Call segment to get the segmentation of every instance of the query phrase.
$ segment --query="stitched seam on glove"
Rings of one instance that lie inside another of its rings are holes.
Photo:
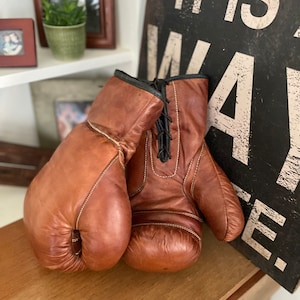
[[[93,130],[99,133],[104,136],[112,142],[119,147],[120,147],[120,146],[119,142],[118,142],[107,134],[96,127],[93,123],[88,120],[87,121],[88,123]]]
[[[130,198],[134,197],[137,194],[141,192],[145,185],[147,176],[147,171],[148,157],[148,153],[147,151],[149,143],[149,138],[148,134],[149,132],[148,130],[145,142],[145,146],[144,150],[145,156],[144,162],[145,162],[144,166],[143,179],[141,185],[137,187],[137,189],[131,193],[129,195]]]
[[[132,227],[144,226],[151,225],[156,225],[160,226],[171,227],[183,230],[190,233],[191,234],[195,237],[196,237],[199,242],[201,242],[201,238],[197,233],[190,229],[186,227],[179,225],[168,223],[152,222],[148,222],[150,223],[143,223],[132,225]]]
[[[224,190],[223,190],[221,182],[220,177],[218,174],[218,172],[214,161],[212,156],[208,155],[208,159],[209,159],[215,171],[217,179],[218,179],[219,184],[222,194],[223,197],[221,198],[224,199],[226,199],[225,195],[224,194]],[[229,225],[228,218],[227,207],[225,201],[225,200],[223,202],[224,211],[225,213],[226,226],[226,230],[225,231],[223,240],[225,240],[228,232],[228,223]],[[204,146],[205,148],[206,146],[209,155],[209,149],[205,142],[204,144]]]
[[[198,173],[203,151],[204,147],[204,144],[202,144],[201,150],[196,163],[196,168],[194,173],[192,177],[192,181],[190,189],[190,193],[192,198],[194,198],[194,192],[196,180],[196,177]],[[190,163],[188,169],[188,170],[183,182],[183,191],[187,198],[191,200],[189,195],[187,192],[186,187],[188,178],[191,171],[194,160],[194,158],[193,158]]]
[[[125,168],[124,162],[125,158],[125,157],[119,142],[118,142],[110,136],[96,127],[95,125],[88,120],[87,121],[87,122],[93,130],[94,130],[105,137],[110,141],[116,145],[118,149],[119,153],[119,160],[123,168]]]
[[[137,214],[152,213],[162,213],[173,214],[182,215],[193,218],[194,219],[200,222],[204,222],[203,221],[200,217],[190,213],[177,211],[163,210],[146,210],[142,211],[135,211],[134,210],[133,215]]]
[[[114,156],[116,157],[112,160],[111,161],[102,172],[90,190],[82,205],[76,220],[75,227],[76,230],[80,230],[78,228],[80,218],[82,214],[84,209],[92,195],[95,189],[105,174],[113,164],[117,161],[118,161],[118,156]]]
[[[202,158],[202,154],[204,149],[204,144],[206,143],[203,143],[201,149],[199,156],[197,160],[196,168],[194,173],[193,175],[191,187],[191,193],[194,198],[194,193],[196,181],[196,177],[199,171],[201,158]]]

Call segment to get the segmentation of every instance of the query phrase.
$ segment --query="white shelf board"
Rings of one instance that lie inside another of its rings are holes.
[[[48,48],[43,48],[37,47],[37,67],[13,68],[0,68],[0,88],[4,88],[36,81],[58,77],[86,71],[93,70],[129,62],[132,62],[133,57],[132,53],[129,49],[119,48],[111,50],[103,49],[86,49],[83,58],[73,61],[60,61],[55,59]]]

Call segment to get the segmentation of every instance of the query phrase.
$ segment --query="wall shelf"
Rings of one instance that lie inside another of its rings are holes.
[[[32,82],[47,79],[93,70],[108,67],[112,67],[119,64],[132,62],[133,58],[132,50],[121,48],[111,50],[103,49],[86,49],[83,59],[67,62],[54,59],[49,48],[45,48],[37,47],[37,56],[38,66],[36,67],[22,68],[0,68],[0,88],[4,88]]]

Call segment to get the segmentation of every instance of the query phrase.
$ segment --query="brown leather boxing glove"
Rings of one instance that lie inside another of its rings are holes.
[[[202,218],[203,216],[218,239],[224,241],[231,241],[241,233],[244,225],[244,218],[240,203],[229,180],[222,170],[213,159],[204,141],[208,95],[208,79],[200,75],[185,75],[163,80],[155,80],[152,84],[166,96],[167,101],[162,113],[155,126],[144,134],[136,152],[127,166],[127,182],[133,214],[131,239],[123,258],[127,264],[137,269],[148,271],[167,272],[180,270],[193,264],[198,258],[201,252]]]
[[[116,264],[125,251],[129,241],[131,229],[131,209],[127,191],[125,176],[125,165],[135,151],[138,143],[143,132],[151,127],[159,116],[163,106],[160,93],[148,85],[117,70],[114,76],[110,78],[96,98],[88,115],[88,120],[74,128],[71,132],[58,147],[50,160],[38,174],[32,182],[25,197],[24,208],[24,221],[30,242],[39,261],[44,267],[66,271],[74,271],[86,269],[101,270],[109,268]]]

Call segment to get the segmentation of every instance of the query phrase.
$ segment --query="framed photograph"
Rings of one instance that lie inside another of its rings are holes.
[[[75,125],[85,120],[90,105],[96,97],[107,79],[106,78],[88,79],[77,78],[75,79],[56,79],[44,80],[36,82],[32,82],[30,86],[34,110],[39,141],[40,146],[44,148],[55,149],[61,141],[70,131]]]
[[[57,99],[54,104],[55,105],[54,110],[55,110],[56,124],[58,137],[61,142],[71,131],[75,126],[85,121],[86,121],[88,113],[93,101],[91,100],[80,100],[66,99]]]
[[[114,0],[85,0],[87,13],[86,33],[87,43],[87,48],[104,48],[111,49],[115,48],[115,5]],[[35,11],[38,30],[39,39],[41,47],[48,47],[48,45],[45,34],[43,26],[43,13],[42,4],[41,0],[34,0]],[[48,0],[51,1],[56,1],[54,0]]]
[[[36,51],[34,28],[34,24],[32,19],[24,18],[22,19],[0,19],[0,67],[14,67],[33,66],[37,66]]]

